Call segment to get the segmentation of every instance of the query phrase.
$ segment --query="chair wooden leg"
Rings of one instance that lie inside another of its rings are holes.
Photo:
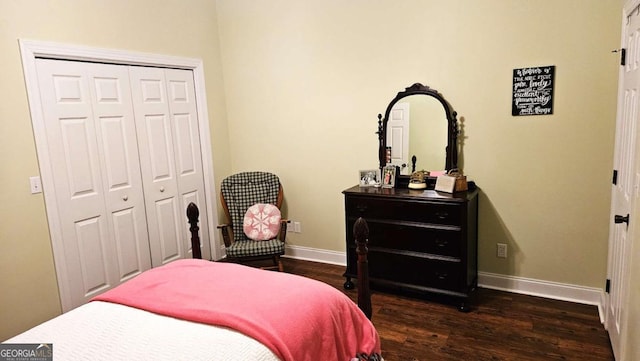
[[[279,255],[275,255],[274,257],[274,261],[277,266],[279,272],[283,272],[283,265],[281,259]]]

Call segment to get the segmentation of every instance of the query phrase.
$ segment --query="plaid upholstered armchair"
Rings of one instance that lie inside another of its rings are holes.
[[[228,260],[239,263],[251,263],[255,261],[270,260],[274,264],[261,267],[268,269],[276,269],[282,272],[283,268],[280,258],[285,252],[285,242],[288,220],[282,218],[279,211],[283,200],[283,189],[278,177],[271,173],[254,171],[235,174],[223,179],[221,186],[221,202],[226,214],[228,223],[218,226],[222,233]]]

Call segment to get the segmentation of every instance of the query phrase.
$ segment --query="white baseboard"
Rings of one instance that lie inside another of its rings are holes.
[[[603,289],[587,287],[513,276],[484,272],[478,272],[478,286],[485,288],[498,290],[553,299],[597,306],[601,322],[604,320],[604,306],[605,295]],[[344,252],[331,251],[307,247],[287,245],[285,257],[303,260],[346,266],[346,256]]]
[[[603,289],[587,287],[541,280],[483,272],[478,272],[478,286],[480,287],[553,299],[597,306],[601,323],[604,319],[604,310],[603,306],[605,297]]]
[[[286,248],[284,257],[303,260],[346,266],[346,257],[345,252],[332,251],[307,247],[286,245]]]

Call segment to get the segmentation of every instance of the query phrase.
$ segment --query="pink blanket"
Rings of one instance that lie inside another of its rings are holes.
[[[282,360],[349,360],[359,353],[380,353],[379,337],[373,325],[349,298],[335,288],[321,282],[294,275],[256,269],[241,265],[192,259],[181,260],[147,271],[133,279],[92,299],[121,304],[176,318],[231,328],[259,341],[269,348]]]

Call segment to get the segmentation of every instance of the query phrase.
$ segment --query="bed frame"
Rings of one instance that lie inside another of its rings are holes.
[[[363,312],[370,320],[372,315],[371,296],[369,285],[369,276],[367,255],[368,251],[367,247],[369,231],[367,223],[363,218],[358,218],[354,225],[353,232],[356,244],[356,251],[358,256],[357,267],[357,293],[357,302],[358,306]],[[198,225],[199,219],[199,210],[196,204],[192,202],[187,207],[186,214],[190,225],[191,241],[193,258],[202,259],[200,244],[199,229]]]

